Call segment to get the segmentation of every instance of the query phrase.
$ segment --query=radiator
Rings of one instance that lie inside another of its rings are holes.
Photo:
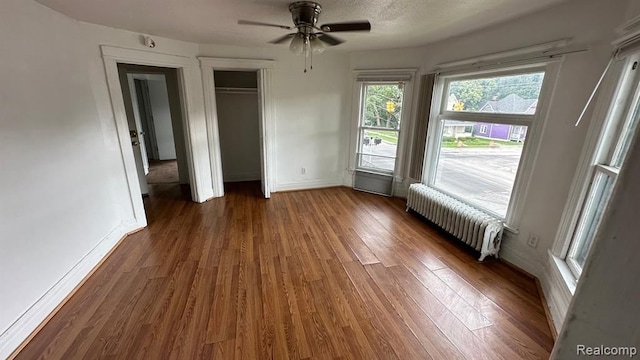
[[[437,190],[420,183],[410,185],[407,198],[407,210],[412,209],[444,230],[481,253],[478,261],[483,261],[486,256],[493,255],[497,258],[500,246],[503,228],[503,221],[458,200]]]

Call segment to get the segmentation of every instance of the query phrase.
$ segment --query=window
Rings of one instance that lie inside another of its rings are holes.
[[[513,192],[521,166],[527,133],[535,123],[539,113],[537,106],[545,76],[545,65],[524,69],[478,74],[442,76],[439,80],[442,102],[437,116],[432,116],[430,127],[434,133],[430,138],[430,154],[427,158],[428,171],[424,180],[427,184],[472,205],[509,221]]]
[[[579,277],[614,188],[618,174],[633,140],[633,136],[640,121],[640,92],[638,84],[640,78],[635,70],[639,56],[627,61],[621,83],[618,99],[615,103],[622,104],[622,111],[612,111],[609,117],[605,122],[601,133],[600,140],[587,176],[588,181],[586,194],[578,210],[579,216],[571,234],[571,243],[565,259],[574,276]]]
[[[357,168],[366,169],[380,172],[393,173],[395,168],[403,106],[405,82],[363,82],[361,92],[361,106],[359,117],[357,159]]]

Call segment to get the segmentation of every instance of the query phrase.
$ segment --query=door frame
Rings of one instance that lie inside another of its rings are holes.
[[[132,148],[117,64],[121,63],[172,68],[177,69],[178,75],[178,83],[185,136],[185,141],[192,199],[197,202],[204,202],[213,196],[208,157],[205,151],[195,151],[193,144],[198,144],[208,141],[201,135],[205,125],[199,107],[202,101],[201,96],[200,70],[196,59],[190,57],[101,45],[101,49],[116,128],[134,218],[139,227],[145,227],[147,222],[138,179],[137,171]]]
[[[276,65],[275,60],[199,57],[202,76],[207,127],[207,132],[209,143],[210,162],[214,196],[219,197],[224,196],[224,186],[220,145],[218,119],[215,91],[214,71],[224,70],[229,71],[256,71],[259,79],[258,84],[258,94],[260,101],[261,124],[260,129],[261,148],[263,177],[263,192],[268,199],[275,183],[276,158],[274,153],[275,147],[275,108],[273,100],[271,74]]]

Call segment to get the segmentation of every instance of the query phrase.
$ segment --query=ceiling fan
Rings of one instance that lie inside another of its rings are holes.
[[[311,56],[315,53],[322,53],[325,49],[325,45],[331,46],[335,46],[344,42],[344,41],[327,33],[359,31],[371,31],[371,24],[367,21],[361,21],[323,24],[318,26],[318,18],[323,9],[318,3],[310,1],[299,1],[290,4],[289,7],[294,25],[290,26],[247,20],[239,20],[237,24],[244,25],[250,25],[274,27],[287,30],[296,30],[296,32],[290,33],[269,42],[275,44],[279,44],[284,43],[290,40],[290,51],[297,55],[305,55],[305,73],[306,71],[306,58]]]

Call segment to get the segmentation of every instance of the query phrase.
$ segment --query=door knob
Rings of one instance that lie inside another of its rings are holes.
[[[132,141],[132,146],[138,146],[140,144],[139,141]]]

